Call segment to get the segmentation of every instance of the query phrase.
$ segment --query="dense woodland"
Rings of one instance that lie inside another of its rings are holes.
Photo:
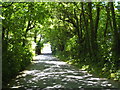
[[[76,66],[79,68],[87,70],[89,72],[101,77],[111,78],[115,80],[120,80],[120,8],[118,7],[119,3],[109,2],[52,2],[25,2],[21,3],[5,2],[2,5],[2,62],[2,76],[3,85],[5,85],[14,77],[21,71],[30,63],[35,53],[32,51],[36,51],[37,55],[41,53],[40,51],[44,43],[50,42],[53,54],[59,57],[60,59]],[[36,49],[31,47],[33,43],[36,43]]]

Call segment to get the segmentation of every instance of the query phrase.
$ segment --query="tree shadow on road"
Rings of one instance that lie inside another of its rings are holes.
[[[85,71],[80,70],[75,68],[72,66],[67,64],[66,62],[60,61],[55,57],[54,57],[50,54],[43,54],[35,57],[35,60],[32,61],[32,64],[27,67],[26,66],[26,70],[22,71],[16,78],[12,80],[10,84],[8,86],[11,88],[39,88],[43,89],[54,88],[70,88],[68,89],[77,88],[114,88],[118,87],[118,84],[116,84],[112,83],[104,78],[98,78],[94,77],[90,74],[89,74]]]

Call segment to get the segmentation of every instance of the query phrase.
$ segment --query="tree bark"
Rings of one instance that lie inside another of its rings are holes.
[[[97,33],[99,21],[100,11],[99,3],[97,6],[97,13],[95,25],[95,42],[97,38]]]
[[[85,37],[85,46],[84,44],[85,47],[84,48],[86,49],[84,50],[88,52],[91,57],[92,53],[91,55],[90,44],[90,35],[88,31],[88,19],[85,17],[84,6],[82,1],[81,4],[82,14],[81,12],[84,22],[85,23],[81,22],[83,23],[83,28],[84,26],[86,34]],[[88,53],[83,53],[86,54]]]
[[[113,30],[114,34],[114,49],[115,53],[119,55],[120,53],[119,54],[120,50],[120,38],[117,26],[117,24],[115,16],[115,12],[113,4],[113,2],[110,2],[110,6],[112,15],[113,26],[114,32]]]

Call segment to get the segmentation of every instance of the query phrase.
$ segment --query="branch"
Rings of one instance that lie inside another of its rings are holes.
[[[35,23],[33,26],[27,29],[28,30],[30,30],[34,28],[35,27]]]
[[[97,6],[97,14],[96,18],[95,31],[95,38],[97,38],[97,34],[96,36],[97,32],[98,26],[100,13],[100,8],[101,7]]]
[[[11,6],[12,6],[13,2],[11,4],[7,5],[2,5],[2,8],[7,8]],[[0,6],[0,8],[1,8],[1,7]]]
[[[70,18],[70,17],[67,13],[67,16],[68,20],[65,20],[60,17],[60,20],[66,21],[72,24],[73,24],[73,25],[76,29],[77,26],[72,18]]]
[[[26,33],[30,30],[34,28],[36,24],[35,25],[36,22],[36,20],[33,26],[32,27],[33,20],[31,23],[29,20],[28,25],[26,31]]]

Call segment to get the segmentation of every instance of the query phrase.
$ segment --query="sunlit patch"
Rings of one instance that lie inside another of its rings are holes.
[[[97,80],[95,81],[102,80],[106,80],[103,78],[89,78],[86,80],[91,80],[92,81]]]
[[[113,84],[108,84],[106,85],[111,86]]]
[[[88,81],[85,83],[96,84],[99,82]]]
[[[80,88],[82,88],[82,86],[77,87]]]
[[[83,77],[86,78],[88,81],[90,77],[92,77],[92,75],[90,74],[84,75]],[[88,79],[87,78],[88,78]]]
[[[30,71],[27,70],[23,71],[23,73],[28,74],[32,74],[36,72],[38,72],[38,70],[32,70]]]
[[[45,63],[58,65],[66,65],[66,63],[65,62],[57,61],[44,61]]]
[[[82,76],[78,76],[70,75],[65,77],[72,78],[79,79],[83,79],[83,77]]]
[[[42,83],[45,84],[47,83]]]
[[[68,70],[66,71],[69,73],[74,73],[74,71]]]
[[[63,88],[65,87],[59,84],[52,87],[57,88]]]
[[[20,88],[22,86],[12,86],[14,87],[10,87],[13,88]]]
[[[58,85],[50,86],[46,87],[46,89],[55,88],[64,88],[64,86],[60,85],[59,83]]]
[[[92,83],[87,84],[90,86],[91,86],[94,84]]]
[[[51,55],[39,55],[35,57],[34,56],[34,60],[38,60],[39,63],[39,59],[41,61],[46,60],[44,61],[48,60],[50,61],[51,60],[59,60]]]

